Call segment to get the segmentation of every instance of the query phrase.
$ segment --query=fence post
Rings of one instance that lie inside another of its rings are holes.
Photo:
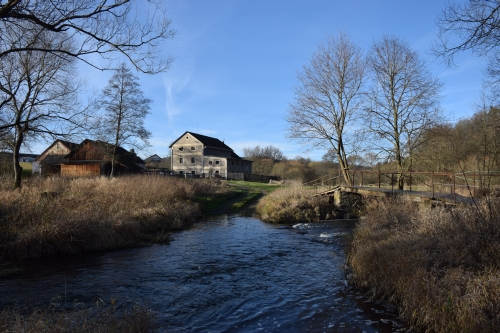
[[[380,178],[381,174],[380,169],[378,171],[378,188],[382,187],[381,186],[381,176]]]
[[[432,199],[434,199],[434,174],[435,173],[431,172],[431,178],[432,194]]]
[[[410,170],[409,180],[410,192],[412,191],[412,173]]]
[[[363,185],[363,181],[364,175],[363,171],[361,171],[361,188]]]

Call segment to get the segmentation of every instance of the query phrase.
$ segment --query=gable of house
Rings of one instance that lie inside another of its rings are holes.
[[[213,175],[219,175],[225,178],[228,172],[246,172],[251,173],[251,161],[244,162],[234,151],[221,140],[192,132],[186,132],[170,145],[172,157],[172,171],[175,173],[189,173],[202,176]],[[238,168],[234,167],[236,159]],[[246,168],[242,167],[246,164]]]
[[[46,149],[38,156],[32,164],[32,173],[35,174],[45,175],[50,174],[60,174],[61,164],[68,161],[68,155],[73,151],[79,148],[79,145],[74,143],[62,140],[56,140]]]

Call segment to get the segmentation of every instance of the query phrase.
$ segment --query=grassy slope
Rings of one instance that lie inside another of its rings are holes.
[[[238,198],[228,203],[224,207],[220,207],[224,210],[233,212],[240,211],[254,212],[257,201],[260,198],[264,195],[266,195],[278,189],[284,187],[280,185],[263,183],[243,181],[229,181],[225,183],[241,193]]]

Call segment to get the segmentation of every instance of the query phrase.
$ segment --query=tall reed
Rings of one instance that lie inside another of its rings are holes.
[[[0,190],[0,260],[14,260],[46,256],[104,250],[136,245],[168,239],[168,231],[184,228],[201,216],[202,211],[197,199],[201,196],[213,196],[228,190],[210,181],[148,176],[133,176],[109,179],[105,178],[70,179],[56,178],[32,179],[21,190],[15,191],[6,189]]]
[[[352,282],[358,286],[364,288],[375,297],[381,297],[397,305],[402,315],[418,328],[429,332],[500,332],[500,200],[488,199],[477,206],[435,207],[403,201],[371,201],[367,206],[366,214],[360,221],[355,231],[348,257],[348,263],[352,273]]]

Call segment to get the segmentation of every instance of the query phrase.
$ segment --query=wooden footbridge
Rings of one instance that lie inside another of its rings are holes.
[[[457,173],[437,172],[407,172],[403,173],[360,170],[351,172],[351,184],[345,184],[341,173],[335,173],[319,178],[303,185],[313,188],[318,195],[332,195],[336,192],[345,192],[356,193],[366,196],[393,197],[399,196],[414,201],[420,202],[428,200],[437,201],[448,204],[469,204],[474,202],[474,198],[496,191],[500,191],[500,172],[489,172],[477,171]],[[403,177],[403,190],[397,187],[399,177]]]

